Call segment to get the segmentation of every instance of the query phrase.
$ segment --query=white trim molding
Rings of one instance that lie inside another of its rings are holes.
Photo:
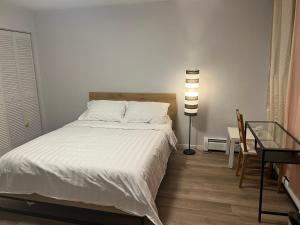
[[[296,196],[292,190],[289,185],[289,181],[287,177],[284,176],[282,179],[282,182],[285,188],[293,201],[298,209],[299,211],[300,209],[300,201]]]

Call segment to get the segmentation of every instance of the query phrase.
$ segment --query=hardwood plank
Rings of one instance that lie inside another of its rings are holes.
[[[257,181],[251,181],[245,180],[244,188],[238,188],[238,177],[235,176],[235,170],[227,168],[228,156],[223,153],[215,152],[206,154],[199,152],[193,156],[184,156],[180,150],[171,155],[166,175],[161,186],[156,200],[160,216],[165,225],[189,224],[200,225],[216,225],[220,224],[231,225],[258,225],[257,218],[259,189]],[[268,186],[264,193],[264,209],[271,210],[288,211],[295,210],[287,195],[277,193],[276,184],[274,187]],[[287,217],[263,215],[263,224],[287,224]]]

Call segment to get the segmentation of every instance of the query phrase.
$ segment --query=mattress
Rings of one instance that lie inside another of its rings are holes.
[[[0,158],[0,193],[11,194],[37,194],[48,197],[62,200],[73,201],[105,206],[112,206],[123,211],[139,216],[147,216],[155,225],[162,225],[158,215],[155,200],[158,189],[166,170],[167,162],[171,152],[175,148],[177,140],[172,130],[171,123],[163,124],[120,123],[93,121],[75,121],[59,129],[44,135],[9,152]]]

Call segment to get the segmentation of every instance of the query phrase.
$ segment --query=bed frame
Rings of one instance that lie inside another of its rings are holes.
[[[62,208],[73,210],[75,213],[83,210],[85,215],[97,214],[101,216],[122,218],[122,221],[129,221],[129,224],[133,224],[132,221],[134,220],[142,225],[145,223],[145,217],[141,217],[124,212],[114,207],[89,204],[78,202],[62,200],[46,197],[35,194],[26,195],[22,194],[0,194],[0,198],[1,198],[24,202],[31,202],[35,203],[43,208],[57,208],[62,210]],[[172,93],[126,93],[104,92],[89,92],[89,100],[113,100],[136,101],[161,102],[170,103],[168,114],[172,121],[173,130],[175,128],[175,124],[177,111],[176,94]],[[14,213],[49,219],[54,220],[85,225],[111,225],[115,224],[110,221],[106,222],[92,222],[84,220],[81,218],[71,218],[60,215],[48,214],[38,211],[32,211],[29,206],[25,204],[24,206],[25,210],[21,207],[5,207],[0,206],[0,211],[4,211]]]

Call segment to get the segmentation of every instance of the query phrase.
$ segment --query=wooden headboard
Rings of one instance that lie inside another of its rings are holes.
[[[127,93],[105,92],[90,92],[89,95],[89,100],[108,100],[129,101],[138,101],[161,102],[170,103],[170,106],[168,112],[169,117],[171,118],[173,123],[173,127],[175,127],[175,123],[176,119],[177,109],[176,94],[174,93]]]

